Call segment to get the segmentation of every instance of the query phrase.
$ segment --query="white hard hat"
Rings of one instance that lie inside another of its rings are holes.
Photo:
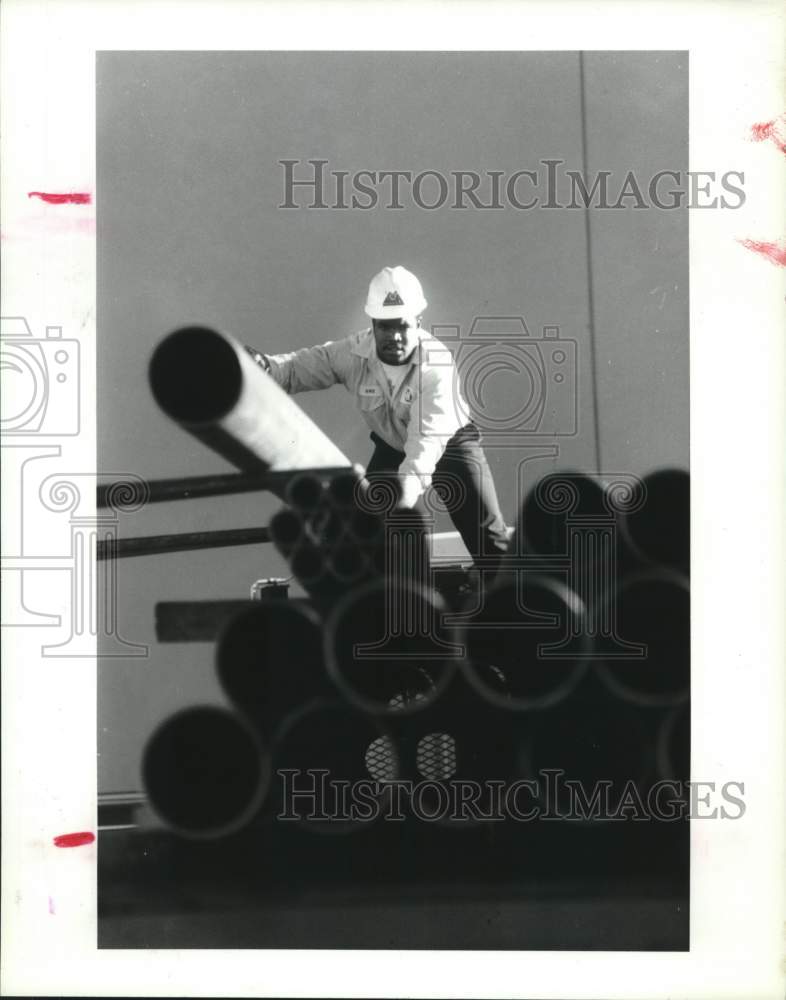
[[[383,268],[370,282],[365,311],[368,316],[375,319],[392,319],[419,315],[427,305],[420,282],[414,275],[402,266]]]

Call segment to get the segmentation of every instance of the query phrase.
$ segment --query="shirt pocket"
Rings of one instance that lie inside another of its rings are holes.
[[[404,386],[404,388],[398,393],[392,408],[392,412],[395,420],[399,422],[403,427],[408,428],[409,424],[418,412],[417,405],[419,401],[419,396],[415,388],[408,386]]]
[[[362,385],[357,389],[356,404],[359,409],[364,412],[369,413],[380,408],[384,402],[382,391],[378,386],[367,387]],[[375,390],[372,393],[371,389]]]
[[[415,404],[418,398],[418,391],[413,385],[405,385],[399,393],[396,401],[397,407],[407,411]]]

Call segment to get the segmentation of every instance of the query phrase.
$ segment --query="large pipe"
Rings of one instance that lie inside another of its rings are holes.
[[[655,735],[651,720],[643,711],[618,700],[596,683],[593,675],[589,674],[572,696],[551,709],[533,714],[523,736],[519,757],[522,776],[537,783],[535,797],[543,810],[578,822],[607,818],[615,813],[627,796],[638,794],[638,799],[644,804],[656,775],[655,754]],[[636,809],[635,798],[629,808]]]
[[[420,668],[423,675],[423,692],[413,692],[416,699],[428,698],[425,710],[416,712],[395,712],[386,719],[398,749],[402,777],[414,783],[411,806],[417,817],[425,817],[430,824],[461,830],[485,829],[488,834],[497,823],[484,817],[494,813],[494,783],[507,782],[516,777],[516,734],[521,725],[520,716],[500,711],[481,698],[460,673],[454,674],[445,691],[434,699],[435,686],[426,667]],[[470,806],[458,802],[453,793],[458,783],[473,782]],[[404,707],[413,695],[412,688],[399,694],[394,702]]]
[[[586,605],[589,616],[593,616],[614,589],[620,573],[635,564],[636,558],[625,543],[620,527],[622,511],[639,497],[635,486],[640,482],[635,477],[621,474],[597,476],[585,473],[565,472],[546,475],[532,489],[523,503],[516,531],[511,541],[509,563],[522,556],[533,567],[537,561],[537,572],[565,581]]]
[[[368,579],[369,571],[369,563],[361,548],[355,543],[345,542],[334,547],[328,558],[328,568],[338,583],[345,584],[356,584],[364,579]]]
[[[470,684],[490,703],[506,709],[542,709],[567,697],[576,687],[587,668],[592,645],[591,637],[584,631],[585,608],[574,592],[558,580],[524,571],[517,580],[504,580],[483,593],[480,608],[472,607],[461,616],[457,638],[463,648],[462,666]]]
[[[386,715],[423,709],[443,691],[454,671],[459,646],[451,640],[445,621],[446,604],[439,596],[417,585],[388,578],[370,582],[349,592],[333,608],[326,622],[324,633],[327,670],[346,699],[366,711]],[[398,698],[402,692],[411,693],[402,704]],[[423,687],[423,676],[430,678],[430,683]]]
[[[385,797],[385,783],[401,776],[396,745],[388,730],[377,720],[356,710],[334,698],[318,698],[304,705],[285,719],[280,728],[272,750],[277,776],[277,813],[287,815],[291,825],[303,826],[310,831],[334,834],[362,830],[379,817],[379,809],[373,808],[373,799],[381,804]],[[347,816],[346,808],[360,781],[372,783],[366,790],[366,800],[372,802],[367,819],[362,812]]]
[[[690,684],[690,592],[687,578],[666,569],[637,574],[624,579],[617,592],[609,598],[614,613],[606,615],[610,621],[614,620],[622,641],[644,645],[643,656],[606,660],[598,665],[599,674],[613,694],[640,705],[657,707],[676,703],[688,697]]]
[[[511,553],[523,553],[543,555],[568,555],[567,521],[570,515],[601,515],[605,513],[603,488],[597,479],[589,474],[572,472],[551,473],[543,477],[529,492],[522,505],[510,549]]]
[[[202,706],[184,710],[172,716],[159,727],[146,745],[142,763],[142,778],[151,806],[166,826],[182,836],[195,839],[210,839],[222,837],[238,831],[250,822],[261,808],[269,788],[271,773],[270,755],[255,733],[237,717],[223,709]]]
[[[306,415],[278,384],[253,361],[241,344],[232,338],[205,327],[186,327],[169,334],[157,347],[150,362],[149,379],[154,399],[168,416],[244,472],[256,473],[268,470],[312,469],[352,466],[350,461]]]
[[[321,621],[318,614],[310,607],[285,601],[256,602],[243,610],[227,623],[216,646],[216,665],[218,678],[224,690],[238,710],[255,725],[273,735],[284,717],[298,706],[317,696],[330,693],[331,687],[323,663]]]
[[[623,517],[621,528],[626,542],[641,559],[647,562],[674,569],[688,575],[690,566],[690,477],[685,470],[664,468],[650,474],[643,479],[646,492],[644,503]]]

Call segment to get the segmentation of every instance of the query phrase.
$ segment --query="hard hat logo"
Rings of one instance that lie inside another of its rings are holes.
[[[370,282],[365,309],[366,314],[375,319],[391,319],[409,317],[417,317],[427,305],[420,282],[413,274],[402,266],[383,268]]]

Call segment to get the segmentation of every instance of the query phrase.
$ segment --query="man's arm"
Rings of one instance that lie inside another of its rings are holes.
[[[248,352],[288,394],[294,394],[300,392],[326,388],[345,380],[349,353],[347,340],[334,341],[288,353],[275,355],[268,355],[246,346]]]
[[[456,394],[455,367],[449,366],[440,371],[432,369],[423,373],[419,399],[413,405],[405,448],[406,456],[399,469],[402,492],[401,506],[412,507],[431,482],[431,477],[448,441],[470,417],[467,413],[463,413]]]

